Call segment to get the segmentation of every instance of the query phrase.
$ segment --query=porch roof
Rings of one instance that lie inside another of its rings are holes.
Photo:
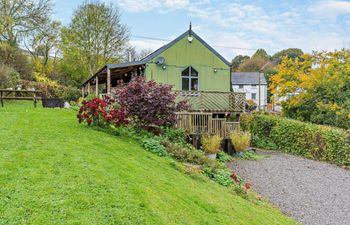
[[[94,84],[96,82],[94,81],[97,76],[99,77],[99,84],[102,84],[107,82],[107,70],[110,70],[111,75],[111,79],[113,79],[123,74],[125,74],[145,65],[145,63],[142,59],[141,61],[137,61],[124,63],[116,64],[107,64],[87,80],[81,85],[82,87],[86,86],[89,82]]]

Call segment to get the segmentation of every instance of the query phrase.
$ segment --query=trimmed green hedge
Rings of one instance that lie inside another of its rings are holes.
[[[281,151],[314,159],[331,162],[336,164],[350,166],[350,135],[349,131],[343,130],[338,128],[311,124],[272,115],[254,114],[246,114],[241,117],[241,125],[244,130],[249,130],[252,134],[252,145],[258,147]]]

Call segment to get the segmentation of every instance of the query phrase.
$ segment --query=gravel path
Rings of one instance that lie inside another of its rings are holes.
[[[350,225],[350,171],[338,167],[327,163],[310,160],[277,152],[259,151],[258,154],[266,154],[270,157],[254,161],[244,160],[238,160],[232,163],[232,168],[246,180],[251,182],[255,191],[266,197],[286,214],[307,225]]]

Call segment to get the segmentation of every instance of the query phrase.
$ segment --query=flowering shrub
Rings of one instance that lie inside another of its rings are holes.
[[[126,111],[129,116],[131,116],[138,126],[147,126],[151,125],[162,126],[168,126],[174,124],[176,120],[175,112],[183,110],[188,108],[186,102],[182,101],[177,103],[175,102],[176,94],[171,92],[172,85],[162,84],[158,84],[154,81],[146,81],[144,77],[134,77],[129,83],[116,90],[116,94],[118,102]]]
[[[245,181],[236,174],[237,173],[233,173],[232,172],[231,177],[235,185],[234,190],[237,194],[244,196],[246,196],[247,192],[251,187],[252,186],[250,182],[243,182]]]
[[[121,109],[117,109],[113,108],[112,104],[114,103],[114,100],[108,97],[104,99],[95,98],[89,101],[83,100],[82,105],[79,110],[77,116],[79,123],[85,122],[89,125],[93,124],[106,127],[110,124],[114,124],[116,126],[120,126],[128,123],[128,117],[126,113]]]

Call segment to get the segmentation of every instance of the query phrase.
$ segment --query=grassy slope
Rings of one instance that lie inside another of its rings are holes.
[[[263,204],[256,205],[230,193],[230,191],[208,180],[196,180],[174,169],[167,158],[161,158],[144,150],[132,141],[123,139],[90,129],[76,123],[75,114],[72,110],[32,108],[29,103],[22,106],[18,104],[6,104],[4,108],[0,108],[0,224],[28,223],[39,224],[148,224],[295,224],[292,220],[282,215],[279,211]]]

